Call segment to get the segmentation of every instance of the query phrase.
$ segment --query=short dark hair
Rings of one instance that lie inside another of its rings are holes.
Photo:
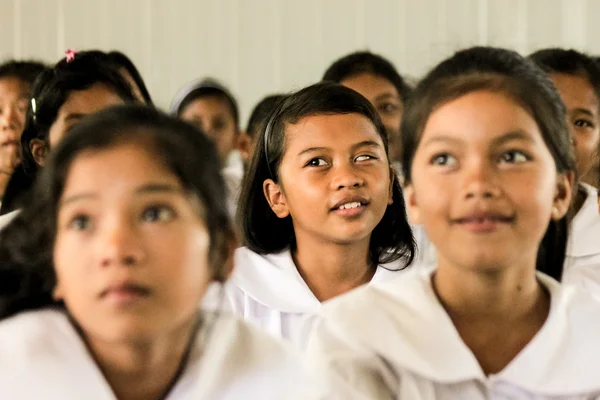
[[[265,97],[256,104],[250,115],[246,131],[249,136],[254,139],[256,135],[273,110],[275,109],[277,105],[285,99],[286,95],[282,94],[273,94]]]
[[[52,299],[52,291],[56,284],[56,277],[53,264],[53,248],[56,237],[58,205],[71,167],[78,156],[87,151],[100,151],[124,144],[134,143],[155,154],[157,161],[163,164],[178,177],[185,189],[199,200],[203,206],[202,217],[205,221],[210,237],[209,261],[213,278],[220,280],[225,279],[224,262],[228,255],[233,232],[226,207],[224,182],[219,172],[219,159],[214,145],[200,130],[186,123],[152,108],[139,105],[128,105],[108,108],[84,119],[62,140],[50,156],[47,166],[41,172],[35,187],[35,194],[23,211],[0,234],[0,319],[28,309],[34,309],[58,304]]]
[[[135,65],[124,53],[117,51],[112,51],[107,54],[109,62],[113,64],[116,68],[124,68],[132,78],[137,86],[144,100],[147,105],[154,105],[150,94],[142,77]]]
[[[225,86],[216,80],[211,78],[206,78],[199,82],[197,82],[182,89],[176,97],[172,106],[172,111],[176,116],[180,116],[183,111],[188,105],[197,100],[204,97],[216,97],[226,102],[230,110],[237,131],[239,131],[240,124],[239,119],[239,110],[237,102],[235,98]]]
[[[364,73],[369,73],[386,79],[394,85],[402,101],[406,102],[410,96],[412,89],[398,72],[392,63],[383,57],[368,51],[359,51],[347,55],[335,61],[326,71],[322,79],[324,81],[331,81],[339,83],[345,79]]]
[[[359,113],[369,119],[375,127],[383,142],[386,153],[388,152],[388,140],[386,131],[376,111],[366,98],[353,90],[332,82],[325,82],[310,86],[288,96],[272,113],[257,142],[256,148],[250,168],[245,177],[242,186],[238,216],[245,245],[250,249],[260,254],[267,254],[281,251],[295,243],[295,236],[291,216],[280,219],[272,211],[263,193],[263,182],[267,179],[278,181],[279,166],[285,151],[285,124],[294,123],[305,117],[316,115],[328,115]],[[391,170],[393,178],[393,203],[388,206],[382,219],[372,233],[369,258],[373,265],[383,264],[403,258],[406,266],[414,259],[415,247],[411,229],[407,220],[403,195],[397,178]]]
[[[40,74],[48,69],[46,65],[37,61],[22,61],[10,60],[0,65],[0,79],[5,78],[13,77],[18,79],[29,86],[32,86],[35,80]]]
[[[580,76],[588,80],[594,91],[600,107],[600,67],[593,57],[572,49],[549,48],[537,51],[528,57],[532,61],[548,74],[554,73]]]
[[[407,184],[412,182],[412,162],[420,141],[425,125],[431,114],[436,108],[452,100],[478,90],[489,90],[505,94],[522,106],[535,120],[540,129],[544,141],[553,157],[558,173],[564,173],[575,170],[575,158],[565,118],[566,111],[559,94],[547,74],[533,63],[513,51],[489,47],[475,47],[460,51],[438,65],[418,84],[405,110],[401,130],[405,142],[402,159],[403,174]],[[565,256],[568,233],[567,217],[557,221],[551,221],[538,252],[537,268],[558,280],[561,278]]]

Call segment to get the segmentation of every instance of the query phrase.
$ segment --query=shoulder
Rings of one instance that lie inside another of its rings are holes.
[[[41,346],[50,339],[57,340],[62,337],[69,334],[73,329],[65,313],[59,310],[49,309],[21,313],[0,322],[0,348],[2,348],[2,354],[6,354],[5,351],[10,352],[24,352],[35,351],[35,348]]]

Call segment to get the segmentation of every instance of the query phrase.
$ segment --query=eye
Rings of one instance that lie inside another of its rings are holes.
[[[523,152],[518,150],[512,150],[506,152],[501,155],[500,160],[501,162],[508,163],[522,163],[526,162],[530,160],[530,157]]]
[[[378,109],[384,113],[393,113],[399,110],[399,106],[395,104],[391,103],[384,103],[380,105],[379,105]]]
[[[82,231],[89,230],[91,227],[91,219],[90,217],[86,215],[80,214],[71,219],[68,226],[71,229],[78,231]]]
[[[213,129],[218,131],[224,129],[225,125],[226,125],[224,121],[222,120],[215,120],[213,124]]]
[[[320,158],[314,158],[310,160],[309,160],[306,166],[317,167],[326,166],[327,164],[327,163],[324,159]]]
[[[370,155],[361,155],[355,158],[355,162],[366,161],[370,160],[374,160],[378,158],[375,157]]]
[[[165,206],[150,206],[143,211],[142,216],[142,220],[145,222],[168,222],[172,220],[175,216],[175,212],[169,207]]]
[[[593,128],[594,126],[594,125],[591,121],[584,119],[579,119],[573,122],[576,127],[585,128]]]
[[[453,156],[449,154],[441,154],[434,156],[431,160],[431,164],[445,166],[453,166],[457,164],[457,159]]]

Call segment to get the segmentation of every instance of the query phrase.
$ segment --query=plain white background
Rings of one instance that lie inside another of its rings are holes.
[[[338,57],[354,50],[369,49],[390,59],[403,74],[416,78],[457,49],[479,44],[507,47],[527,54],[537,49],[551,46],[570,47],[600,55],[600,0],[0,0],[0,62],[9,58],[35,58],[54,63],[62,56],[67,48],[82,49],[96,48],[105,50],[118,49],[129,55],[139,68],[157,104],[166,109],[178,89],[188,81],[207,76],[216,77],[228,85],[239,100],[244,123],[253,104],[268,93],[293,90],[319,80],[327,66]]]

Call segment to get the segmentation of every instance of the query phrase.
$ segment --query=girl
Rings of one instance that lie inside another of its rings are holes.
[[[147,105],[153,106],[153,102],[150,94],[141,75],[133,62],[124,54],[118,51],[111,51],[106,55],[108,60],[127,82],[130,86],[137,100]]]
[[[215,143],[222,161],[223,168],[222,172],[225,179],[228,191],[228,207],[232,216],[236,213],[241,182],[244,174],[243,161],[240,154],[237,150],[238,144],[243,137],[240,133],[239,122],[239,112],[237,102],[231,93],[222,85],[216,81],[209,78],[185,87],[176,95],[172,107],[172,113],[182,119],[202,129]]]
[[[575,166],[565,119],[565,109],[556,90],[543,71],[514,52],[495,48],[471,48],[457,53],[432,70],[417,87],[405,113],[402,129],[405,145],[402,161],[407,182],[406,197],[414,218],[422,223],[438,251],[438,268],[432,271],[414,270],[393,281],[355,291],[326,305],[316,325],[307,350],[316,373],[330,383],[330,398],[351,399],[588,399],[600,396],[600,347],[596,338],[600,335],[600,304],[586,293],[559,284],[566,245],[567,211],[570,204]]]
[[[134,101],[134,97],[129,86],[121,76],[105,61],[99,55],[105,54],[97,51],[77,53],[72,60],[66,58],[57,63],[54,67],[41,74],[32,91],[32,96],[27,114],[25,128],[21,139],[22,165],[11,178],[1,210],[2,215],[19,209],[30,188],[38,170],[44,165],[46,156],[62,139],[71,127],[86,115],[93,113],[110,105],[121,104]],[[0,219],[0,227],[6,225],[15,213]]]
[[[150,108],[134,106],[107,109],[79,123],[54,151],[41,174],[32,203],[0,235],[0,399],[178,399],[279,399],[299,396],[299,385],[306,384],[294,354],[270,337],[228,316],[198,312],[198,304],[211,281],[224,282],[230,271],[234,237],[224,205],[224,190],[214,146],[200,131]]]
[[[20,162],[19,141],[24,128],[26,111],[29,103],[31,88],[36,77],[46,69],[43,64],[31,61],[9,61],[0,65],[0,200],[2,199],[10,178]]]
[[[575,50],[545,49],[537,52],[530,56],[533,61],[548,73],[559,93],[567,109],[567,123],[577,154],[576,173],[578,180],[574,194],[573,211],[569,216],[571,220],[570,238],[565,265],[564,282],[576,284],[589,290],[594,294],[600,296],[600,250],[597,239],[600,234],[600,218],[597,207],[597,189],[581,180],[595,167],[597,150],[600,142],[600,68],[594,59]]]
[[[228,290],[229,299],[234,312],[264,328],[276,336],[288,339],[299,347],[303,348],[310,328],[309,317],[318,310],[322,302],[367,283],[387,280],[397,276],[395,271],[412,262],[414,248],[413,238],[407,221],[401,189],[388,159],[388,144],[384,126],[371,104],[357,92],[333,83],[321,83],[309,87],[289,96],[275,109],[258,141],[251,166],[242,189],[239,217],[246,247],[237,250],[235,261],[237,268]],[[399,265],[384,265],[399,260]]]

